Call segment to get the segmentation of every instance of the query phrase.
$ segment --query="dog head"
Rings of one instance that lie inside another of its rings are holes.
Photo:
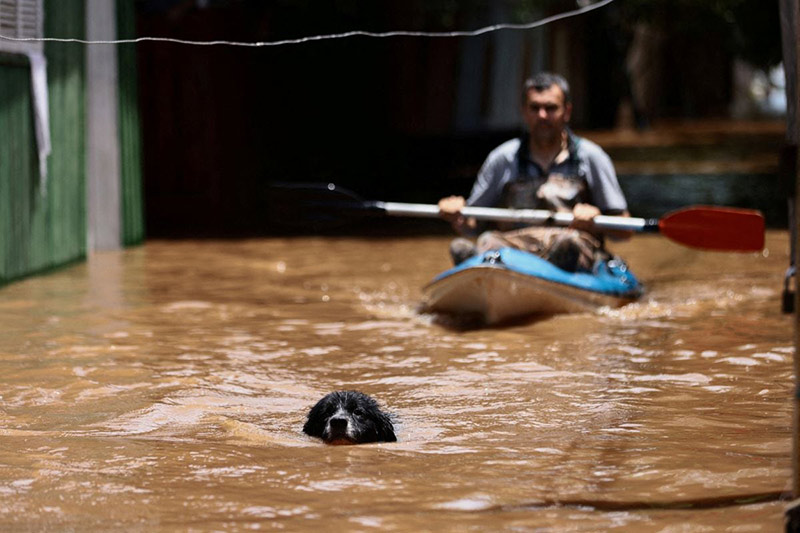
[[[328,394],[316,403],[309,412],[303,431],[310,436],[321,438],[326,444],[358,444],[376,442],[392,442],[397,441],[390,415],[382,412],[375,400],[368,395],[355,391],[336,391]]]

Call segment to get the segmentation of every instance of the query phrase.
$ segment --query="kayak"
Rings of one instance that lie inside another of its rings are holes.
[[[491,325],[534,315],[548,315],[592,311],[602,307],[619,307],[637,300],[643,292],[642,285],[619,257],[597,262],[592,272],[568,272],[533,254],[513,248],[502,248],[477,255],[437,275],[423,290],[422,311],[428,312],[476,317],[486,324]]]

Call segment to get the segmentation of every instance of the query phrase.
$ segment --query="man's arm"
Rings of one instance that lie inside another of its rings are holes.
[[[613,240],[628,240],[632,235],[633,231],[613,230],[604,230],[596,227],[592,221],[594,217],[601,214],[628,217],[627,203],[619,183],[613,163],[608,155],[602,148],[588,140],[582,138],[580,146],[587,167],[587,180],[592,199],[592,204],[578,204],[572,209],[575,220],[572,227],[600,234],[606,235]]]
[[[493,207],[497,205],[501,197],[503,178],[514,168],[515,162],[514,156],[519,148],[519,140],[515,139],[502,144],[493,150],[487,157],[479,171],[469,197],[469,205],[480,207]],[[450,196],[439,200],[440,217],[450,222],[456,232],[464,236],[475,237],[485,225],[472,218],[464,217],[460,211],[467,205],[467,201],[461,196]]]

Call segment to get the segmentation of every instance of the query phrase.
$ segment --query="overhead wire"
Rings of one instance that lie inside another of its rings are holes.
[[[410,37],[436,38],[475,37],[503,30],[531,30],[561,20],[577,16],[604,7],[616,0],[600,0],[570,11],[561,13],[528,23],[501,23],[483,27],[475,30],[470,30],[439,32],[398,30],[385,32],[378,32],[355,30],[339,33],[308,36],[299,38],[256,42],[242,42],[222,40],[202,41],[188,40],[165,37],[141,37],[130,39],[106,40],[89,40],[70,38],[42,37],[12,37],[0,34],[0,40],[19,42],[44,42],[77,43],[87,45],[109,45],[136,44],[146,42],[157,42],[199,46],[274,47],[356,37],[379,38]]]

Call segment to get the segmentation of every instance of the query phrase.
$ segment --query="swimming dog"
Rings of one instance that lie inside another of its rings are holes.
[[[396,438],[391,416],[383,412],[374,399],[367,395],[357,391],[338,391],[327,394],[312,407],[308,414],[308,418],[302,431],[311,436],[320,438],[327,444],[359,444],[377,442],[396,442]]]

